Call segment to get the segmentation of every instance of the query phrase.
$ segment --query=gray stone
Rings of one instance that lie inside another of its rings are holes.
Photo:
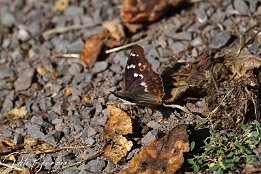
[[[120,65],[116,64],[112,64],[110,67],[110,70],[118,74],[122,74],[123,72],[123,71]]]
[[[63,119],[59,118],[54,118],[56,119],[53,119],[51,123],[55,125],[58,124],[59,124],[63,122]]]
[[[160,124],[154,121],[149,121],[147,124],[147,126],[154,129],[158,129],[160,126]]]
[[[67,8],[66,9],[64,12],[64,15],[68,17],[75,17],[79,16],[83,14],[83,8],[74,6],[70,6]]]
[[[52,37],[51,42],[54,47],[55,47],[55,51],[60,52],[66,52],[69,44],[67,43],[69,42],[59,37]]]
[[[85,73],[84,76],[84,82],[86,83],[91,82],[93,74],[89,73]]]
[[[168,44],[170,48],[175,52],[173,53],[177,53],[176,54],[186,49],[187,49],[188,45],[185,44],[180,42],[174,42],[173,39],[169,38],[168,40]]]
[[[85,142],[87,145],[92,145],[96,142],[94,138],[90,137],[86,139]]]
[[[258,1],[259,2],[261,1],[258,0],[247,0],[247,1],[249,4],[249,8],[251,12],[256,12],[257,8]]]
[[[82,66],[76,63],[72,63],[74,64],[71,64],[70,68],[67,70],[73,75],[79,75],[81,72],[83,68]]]
[[[8,48],[10,46],[11,42],[10,38],[4,38],[2,42],[2,47],[4,48]]]
[[[24,141],[24,137],[20,134],[15,134],[13,142],[13,146],[16,146],[22,144]]]
[[[94,73],[99,73],[107,69],[108,65],[109,64],[105,61],[99,61],[101,62],[96,62],[92,70],[93,73],[96,74]]]
[[[71,88],[71,92],[73,100],[78,101],[80,100],[80,96],[82,95],[82,91],[78,89],[74,88]]]
[[[64,136],[68,136],[70,134],[71,130],[71,128],[69,127],[64,127],[63,130]]]
[[[114,63],[119,65],[124,68],[125,68],[127,61],[127,56],[123,53],[125,52],[121,51],[119,52],[115,55],[113,59]]]
[[[24,42],[30,39],[30,37],[31,37],[29,32],[26,30],[24,26],[19,26],[19,29],[17,33],[17,38],[22,41]]]
[[[190,32],[183,31],[185,32],[176,33],[172,36],[174,39],[181,40],[186,40],[191,41],[192,39],[192,33]]]
[[[92,160],[87,163],[85,167],[90,171],[94,173],[101,173],[103,168],[105,168],[105,162],[103,160],[97,159],[93,159],[95,160]]]
[[[248,6],[245,1],[241,0],[234,0],[234,6],[237,11],[242,14],[248,14],[249,13],[249,9]]]
[[[28,124],[24,126],[27,128],[27,132],[29,136],[36,138],[40,138],[40,139],[44,137],[45,136],[43,132],[41,131],[41,127],[38,125],[34,125]]]
[[[13,137],[13,132],[11,128],[9,127],[6,128],[2,130],[2,135],[0,135],[4,138],[8,138]]]
[[[80,38],[78,39],[77,40],[73,42],[68,45],[68,52],[77,53],[77,52],[81,52],[83,48],[84,44],[82,40]]]
[[[145,145],[152,141],[156,139],[155,133],[154,133],[152,131],[148,132],[144,137],[142,137],[141,141],[142,145]]]
[[[107,117],[105,116],[97,116],[97,115],[93,117],[91,121],[92,121],[92,125],[97,126],[104,126],[107,120]]]
[[[15,98],[14,92],[11,92],[4,100],[4,102],[2,106],[2,111],[9,111],[13,108],[13,104],[14,96]]]
[[[39,105],[40,103],[40,108],[41,110],[47,112],[45,111],[51,110],[52,106],[52,103],[50,99],[48,98],[43,98],[42,100],[41,98]]]
[[[96,111],[95,109],[95,115],[98,115],[102,112],[103,108],[101,104],[102,103],[96,103],[95,107]]]
[[[200,4],[199,8],[195,10],[195,13],[199,22],[201,23],[205,23],[207,21],[208,17],[206,11],[207,8],[205,4]]]
[[[9,78],[10,76],[14,76],[14,73],[12,69],[8,68],[1,68],[0,71],[0,79]]]
[[[214,32],[212,37],[210,41],[210,47],[214,49],[218,49],[222,47],[226,46],[226,45],[230,40],[232,37],[231,33],[228,31],[224,31],[220,32]]]
[[[19,73],[19,75],[18,79],[14,82],[14,86],[16,91],[20,91],[28,89],[31,85],[32,81],[32,78],[34,74],[35,70],[32,68],[31,68],[24,70],[24,72],[23,73]]]
[[[63,111],[62,106],[62,104],[58,102],[54,104],[52,108],[52,112],[53,111],[59,115],[62,115]]]
[[[51,170],[53,165],[55,164],[55,163],[52,158],[52,155],[48,154],[46,154],[44,158],[44,159],[43,163],[41,163],[46,170]]]
[[[61,174],[77,174],[79,172],[77,168],[78,167],[72,167],[68,168],[62,171]]]
[[[1,20],[0,20],[2,24],[3,25],[9,27],[13,26],[14,25],[16,21],[15,18],[12,13],[9,12],[5,10],[3,11],[2,11],[0,16],[1,18]]]
[[[37,21],[42,18],[43,14],[42,9],[39,8],[39,9],[30,10],[28,14],[23,17],[23,22],[30,21],[30,23],[35,23],[33,22]]]

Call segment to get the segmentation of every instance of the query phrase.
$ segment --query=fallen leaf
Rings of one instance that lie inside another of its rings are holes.
[[[71,88],[70,87],[66,87],[65,90],[65,94],[67,97],[71,95]]]
[[[247,164],[246,165],[244,169],[244,174],[248,174],[259,173],[261,172],[261,166],[259,165],[260,166],[255,165]]]
[[[142,29],[142,25],[140,24],[136,24],[126,23],[124,24],[125,26],[128,30],[129,31],[132,33],[136,33],[138,30]]]
[[[105,142],[104,153],[105,156],[109,159],[115,164],[117,164],[121,159],[127,155],[127,154],[131,149],[133,145],[132,141],[128,141],[123,135],[131,134],[132,132],[132,123],[131,119],[126,112],[110,103],[107,107],[109,113],[109,117],[104,129],[104,134],[103,138]]]
[[[253,70],[255,68],[259,68],[261,65],[261,58],[253,55],[240,55],[238,58],[234,59],[228,59],[226,63],[225,64],[230,70],[233,74],[233,78],[238,79],[242,77],[246,77],[248,71]]]
[[[52,9],[54,12],[59,11],[64,11],[69,5],[69,0],[57,0],[54,5]]]
[[[10,137],[9,139],[0,139],[0,154],[3,153],[7,153],[12,151],[13,141]]]
[[[170,7],[175,7],[181,3],[185,1],[181,0],[149,0],[151,1],[145,0],[122,0],[121,3],[121,10],[120,14],[123,22],[128,23],[137,23],[144,21],[154,21],[158,19],[163,13],[167,11],[166,9]]]
[[[91,36],[87,39],[84,45],[84,47],[80,55],[80,59],[89,67],[87,68],[92,68],[94,64],[95,64],[104,44],[103,41],[104,38],[109,37],[109,33],[107,32],[100,32],[102,33],[98,33]]]
[[[124,39],[125,37],[124,29],[123,28],[122,24],[115,20],[111,20],[113,21],[106,21],[102,23],[102,26],[107,29],[110,33],[110,36],[118,41],[120,41]]]
[[[134,156],[130,162],[130,166],[126,169],[121,172],[122,174],[133,173],[144,173],[148,174],[157,173],[172,174],[176,172],[182,165],[184,161],[183,153],[189,151],[189,142],[187,132],[187,125],[182,124],[177,126],[171,130],[168,134],[161,138],[155,140],[146,145],[139,153]]]
[[[44,76],[46,74],[46,70],[41,66],[36,69],[36,70],[39,75]]]
[[[9,112],[9,116],[8,119],[14,121],[20,119],[22,119],[26,117],[28,113],[25,107],[21,107],[19,108],[15,108]]]

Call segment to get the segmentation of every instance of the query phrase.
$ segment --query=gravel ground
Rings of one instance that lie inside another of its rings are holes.
[[[42,160],[44,169],[49,170],[59,169],[69,163],[80,161],[82,156],[88,156],[102,149],[103,145],[102,134],[108,115],[105,103],[117,100],[109,91],[119,90],[122,82],[125,64],[130,50],[127,49],[112,53],[104,60],[99,60],[89,71],[78,58],[54,58],[54,53],[79,53],[83,49],[84,41],[93,34],[104,30],[99,23],[108,20],[119,19],[120,4],[119,0],[105,1],[101,0],[71,1],[69,7],[62,12],[52,12],[53,1],[21,0],[0,0],[0,6],[0,126],[0,136],[5,139],[12,139],[17,143],[28,137],[37,138],[41,141],[57,147],[90,145],[92,148],[82,149],[64,150],[45,155]],[[183,54],[179,62],[193,61],[207,49],[219,49],[238,44],[239,33],[245,31],[259,20],[261,16],[261,3],[257,0],[231,0],[219,1],[214,1],[190,3],[173,10],[156,22],[149,23],[145,28],[133,35],[128,36],[126,43],[140,39],[145,35],[150,36],[150,40],[140,43],[145,51],[147,58],[155,70],[165,77],[176,61],[176,55],[188,50],[187,54]],[[66,169],[60,173],[107,173],[118,170],[127,166],[130,159],[143,145],[156,138],[159,133],[168,131],[179,123],[193,123],[195,118],[173,110],[166,111],[174,114],[180,118],[172,116],[166,117],[156,109],[145,113],[143,108],[135,109],[139,115],[142,128],[142,136],[138,142],[140,145],[134,148],[129,154],[119,165],[115,165],[102,156],[96,158],[77,166]],[[42,37],[42,33],[52,28],[70,26],[68,25],[87,24],[91,26],[58,34],[54,34],[47,38]],[[16,108],[25,107],[28,114],[24,118],[13,121],[9,119],[9,112]],[[261,46],[259,42],[249,46],[249,51],[261,56]],[[33,161],[39,160],[39,156],[33,153],[27,158]],[[71,95],[67,96],[65,92],[69,86],[71,90]],[[164,121],[160,125],[156,120],[164,117]],[[88,96],[88,101],[82,100],[83,96]],[[223,49],[222,55],[226,53],[227,49]]]

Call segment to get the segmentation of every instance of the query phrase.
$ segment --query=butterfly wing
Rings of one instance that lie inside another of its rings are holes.
[[[160,104],[162,103],[162,98],[165,94],[164,91],[161,78],[160,77],[157,73],[153,71],[151,64],[147,61],[145,57],[143,48],[138,45],[134,45],[132,50],[129,56],[125,69],[124,81],[124,85],[123,90],[125,97],[130,99],[137,103]]]

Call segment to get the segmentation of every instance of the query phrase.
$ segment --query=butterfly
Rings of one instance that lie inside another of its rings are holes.
[[[151,65],[145,57],[144,51],[142,47],[138,45],[134,45],[128,58],[127,63],[125,69],[123,85],[122,91],[116,93],[112,92],[115,96],[121,99],[129,101],[129,102],[144,105],[162,105],[162,99],[165,94],[161,77],[153,70]]]

